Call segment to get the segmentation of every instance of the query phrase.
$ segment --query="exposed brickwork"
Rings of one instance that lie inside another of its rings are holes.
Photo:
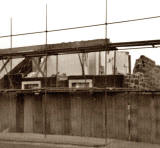
[[[139,89],[146,89],[144,90],[151,89],[160,89],[160,66],[156,65],[154,61],[144,56],[141,56],[140,58],[136,60],[135,66],[133,72],[133,74],[125,76],[124,87]]]
[[[156,66],[154,61],[148,58],[149,57],[141,56],[140,58],[136,60],[135,66],[133,72],[133,73],[140,72],[144,73],[148,73],[149,71],[150,70]]]
[[[137,89],[149,89],[149,85],[148,84],[149,82],[148,78],[145,77],[143,73],[139,72],[129,75],[125,76],[124,87],[132,88]]]

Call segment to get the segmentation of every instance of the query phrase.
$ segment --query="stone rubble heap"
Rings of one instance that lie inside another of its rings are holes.
[[[153,90],[160,89],[160,66],[156,65],[154,61],[150,59],[149,58],[142,55],[139,59],[136,60],[135,67],[134,66],[133,74],[128,74],[130,75],[125,76],[124,87],[128,88],[148,90]]]

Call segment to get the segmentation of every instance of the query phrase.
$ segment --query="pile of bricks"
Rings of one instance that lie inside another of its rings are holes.
[[[148,78],[145,77],[143,73],[139,72],[136,73],[127,75],[126,77],[125,75],[124,87],[126,88],[141,89],[146,89],[144,90],[149,89],[149,82]]]
[[[160,89],[160,66],[157,66],[154,61],[144,56],[141,56],[140,58],[136,60],[135,66],[132,74],[125,76],[124,85],[124,87],[128,88],[139,89],[151,90]]]

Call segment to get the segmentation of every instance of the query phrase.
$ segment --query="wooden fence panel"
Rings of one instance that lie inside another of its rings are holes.
[[[89,93],[84,93],[81,95],[82,103],[82,136],[86,136],[88,137],[92,136],[92,119],[93,105],[93,101]]]
[[[47,114],[46,115],[48,128],[49,125],[50,133],[53,134],[69,134],[70,130],[70,100],[68,95],[66,94],[58,94],[54,93],[56,94],[48,94],[47,97],[47,103],[46,110]]]
[[[82,134],[82,99],[79,95],[75,94],[72,94],[71,97],[71,109],[70,116],[71,114],[70,118],[71,116],[70,122],[71,120],[71,130],[70,134],[73,135],[81,136]]]
[[[25,95],[24,98],[24,132],[27,132],[32,133],[33,131],[33,104],[34,96],[32,95]]]
[[[151,114],[152,110],[151,101],[152,103],[152,98],[150,94],[149,95],[145,94],[140,94],[138,98],[137,106],[138,106],[137,123],[137,132],[138,130],[137,137],[138,141],[146,142],[151,141],[152,127],[152,118]]]
[[[42,103],[42,99],[41,95],[36,95],[30,94],[32,95],[25,95],[24,98],[24,132],[37,133],[42,133],[43,131],[43,116]]]
[[[42,95],[35,95],[33,99],[33,107],[32,105],[33,109],[33,132],[36,133],[43,133],[43,126],[44,128],[43,122],[43,118],[44,114],[43,116],[42,100]]]
[[[0,96],[0,132],[11,132],[16,130],[16,99],[14,94],[12,94],[12,96],[7,93],[1,93]]]
[[[20,94],[18,94],[16,104],[16,131],[19,132],[24,132],[24,96]]]
[[[91,100],[93,104],[92,113],[92,137],[99,137],[101,138],[105,136],[105,103],[104,94],[100,93],[93,93],[92,98]]]
[[[12,92],[11,91],[8,95],[9,99],[9,118],[10,130],[8,131],[12,132],[16,132],[16,103],[17,97],[16,93]]]
[[[129,132],[130,136],[130,140],[133,141],[138,141],[138,127],[137,129],[138,123],[138,102],[139,94],[133,93],[129,93],[129,95],[130,101],[129,99],[130,107],[130,132],[129,130],[130,134]]]
[[[154,126],[153,125],[152,131],[154,132],[154,136],[152,133],[151,137],[152,135],[152,141],[150,142],[160,144],[160,94],[155,94],[153,95],[154,105],[154,113],[153,111],[152,116],[154,116],[153,120],[152,118],[152,123]]]
[[[65,136],[66,135],[70,135],[71,133],[71,98],[69,94],[68,93],[64,93],[66,94],[64,95],[62,95],[63,104],[63,109],[62,109],[64,113],[63,116],[64,114],[64,132],[63,130]],[[64,99],[63,96],[64,96],[65,96]]]
[[[128,139],[128,121],[127,116],[128,118],[128,112],[127,108],[128,106],[128,102],[126,96],[126,94],[120,93],[107,93],[106,113],[106,119],[107,129],[106,134],[108,138],[126,139]]]
[[[26,95],[18,94],[16,97],[16,93],[0,94],[0,132],[24,132],[41,133],[46,130],[46,134],[74,135],[76,136],[99,137],[104,137],[120,139],[143,142],[156,143],[160,143],[160,94],[156,93],[145,93],[127,92],[129,93],[121,92],[106,92],[106,97],[104,92],[100,93],[90,92],[83,92],[79,93],[54,93],[45,95]],[[44,104],[46,100],[46,110],[44,113]],[[46,125],[44,125],[44,119],[46,119]]]

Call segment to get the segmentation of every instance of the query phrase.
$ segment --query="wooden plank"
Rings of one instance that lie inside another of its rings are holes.
[[[67,93],[66,92],[63,96],[63,105],[64,119],[64,135],[70,135],[71,131],[71,99],[69,94]]]
[[[9,99],[9,121],[10,127],[9,125],[10,129],[10,132],[16,132],[16,102],[17,98],[16,93],[12,92],[11,91],[8,95]]]
[[[92,100],[90,95],[88,94],[90,93],[83,93],[81,94],[82,102],[82,136],[84,136],[91,137],[92,135],[92,120],[93,116],[92,118],[93,104],[93,100]]]
[[[75,135],[80,136],[82,135],[82,98],[80,96],[76,94],[72,94],[71,97],[71,135]]]
[[[158,101],[159,101],[159,95],[151,94],[146,94],[148,95],[133,93],[131,97],[132,98],[131,101],[131,140],[134,141],[146,142],[157,143],[159,140],[160,139],[156,137],[159,130],[158,129],[158,123],[157,125],[158,118],[159,112],[158,114],[158,109],[160,105]]]
[[[92,130],[91,128],[92,132],[92,137],[100,137],[98,138],[102,137],[100,138],[104,137],[104,118],[105,120],[104,115],[104,107],[105,107],[103,103],[104,103],[104,98],[103,94],[99,93],[94,93],[92,96],[91,101],[93,102],[92,115],[92,128],[91,126]]]
[[[155,95],[152,94],[150,95],[151,99],[150,111],[151,115],[151,136],[150,134],[151,138],[151,143],[155,143],[156,141],[156,110],[155,106],[156,104],[156,100]]]
[[[33,95],[25,95],[24,100],[24,132],[37,133],[42,133],[43,131],[43,118],[42,101],[42,97],[39,95],[35,95],[31,94]]]
[[[114,134],[114,108],[113,104],[114,106],[113,101],[114,101],[113,94],[109,93],[108,95],[107,93],[106,108],[106,118],[105,116],[106,120],[106,137],[109,138],[107,137],[111,138],[114,138],[115,137]]]
[[[9,119],[8,116],[9,118],[9,113],[10,113],[8,109],[9,109],[9,102],[8,95],[5,93],[1,94],[0,95],[0,132],[4,132],[9,131]]]
[[[33,132],[36,133],[43,133],[43,117],[42,102],[42,95],[35,95],[33,101]]]
[[[52,111],[54,107],[52,99],[53,99],[52,96],[53,95],[47,94],[48,95],[44,94],[42,97],[42,101],[43,113],[42,111],[43,115],[43,120],[47,120],[43,122],[43,125],[44,131],[45,129],[47,134],[52,134],[50,133],[55,134],[55,131],[54,133],[52,129],[51,128],[51,124],[54,128],[55,125],[55,122],[54,121],[52,122],[53,117],[51,117],[55,115],[54,114]],[[45,98],[46,100],[46,112],[44,107],[45,105],[44,106],[45,100]]]
[[[3,93],[1,94],[0,95],[0,132],[15,132],[16,130],[16,97],[15,93]]]
[[[127,116],[128,118],[127,105],[128,105],[126,97],[124,93],[118,93],[120,94],[112,93],[107,95],[107,136],[111,138],[124,139],[128,139],[128,127]]]
[[[117,107],[119,107],[119,115],[122,115],[122,119],[120,120],[121,126],[119,128],[119,137],[122,137],[122,139],[127,140],[128,140],[129,131],[128,114],[128,106],[129,108],[128,104],[130,97],[129,99],[130,95],[129,97],[128,93],[124,93],[120,94],[120,95],[117,100],[118,100],[117,104],[119,105],[121,102],[121,105]]]
[[[131,122],[130,125],[130,135],[131,141],[137,141],[138,143],[138,127],[137,129],[138,121],[138,100],[139,100],[138,98],[140,97],[139,94],[133,93],[129,93],[130,101],[131,108],[130,115]]]
[[[151,135],[152,129],[151,131],[152,125],[151,109],[151,96],[146,94],[140,94],[140,97],[138,99],[138,117],[137,121],[138,119],[137,125],[138,123],[137,128],[138,133],[137,135],[138,141],[144,142],[148,142],[151,141]]]
[[[53,94],[49,95],[46,97],[50,96],[50,98],[49,102],[51,106],[47,109],[50,109],[48,110],[48,114],[50,117],[50,133],[55,134],[62,134],[63,136],[64,132],[64,105],[63,103],[64,99],[63,101],[64,96],[63,98],[60,94],[56,95],[58,94]]]
[[[154,143],[160,144],[160,95],[155,95],[154,93],[154,101],[155,115],[154,114],[155,118],[155,122],[154,120],[155,124],[154,130],[155,134],[155,138],[153,142]]]
[[[56,115],[57,119],[57,123],[56,121],[57,125],[57,134],[62,134],[63,136],[64,132],[64,115],[63,108],[64,110],[63,97],[60,95],[56,95],[58,94],[54,95],[55,99],[56,107],[56,111],[57,117]]]
[[[33,104],[34,96],[32,95],[25,95],[24,98],[24,132],[34,133],[33,132]]]
[[[101,96],[102,94],[102,111],[103,109],[102,114],[102,119],[103,117],[102,122],[102,127],[103,131],[102,132],[103,138],[106,138],[107,136],[107,94],[105,91],[104,93],[100,93]]]
[[[17,100],[16,107],[17,105],[16,110],[16,131],[19,132],[24,132],[24,100],[23,95],[19,94],[17,97]]]

